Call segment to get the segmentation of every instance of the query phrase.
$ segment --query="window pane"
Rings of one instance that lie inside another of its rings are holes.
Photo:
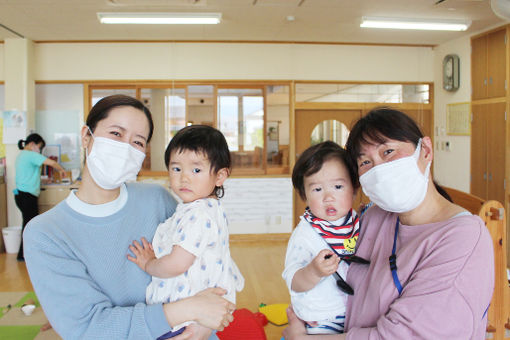
[[[325,120],[316,125],[310,137],[310,145],[315,145],[325,141],[333,141],[340,145],[340,146],[345,147],[349,133],[349,131],[344,124],[337,120]]]
[[[134,89],[114,89],[108,88],[110,89],[92,89],[92,106],[93,106],[101,99],[107,96],[113,95],[116,94],[122,94],[130,96],[136,98],[136,90]]]
[[[289,172],[290,121],[289,116],[290,104],[289,85],[268,85],[266,88],[266,146],[267,174],[280,174]]]
[[[218,128],[224,135],[227,141],[230,151],[239,151],[238,128],[239,124],[238,119],[238,98],[233,96],[218,96]]]
[[[181,129],[186,126],[186,90],[183,88],[176,88],[174,89],[168,89],[169,94],[165,97],[165,101],[167,109],[165,119],[166,117],[166,122],[165,126],[167,127],[166,132],[168,141]]]
[[[363,102],[386,103],[429,103],[429,84],[328,84],[296,84],[296,102]]]
[[[147,162],[148,169],[155,171],[166,171],[163,154],[170,139],[180,128],[184,127],[185,89],[181,88],[174,89],[164,88],[141,88],[141,101],[151,110],[154,126],[154,132],[149,146],[150,150],[147,154],[144,164],[144,169]],[[150,160],[149,164],[146,160]]]
[[[214,92],[214,87],[211,85],[190,85],[188,88],[188,117],[187,115],[188,124],[199,124],[203,125],[214,126],[215,103]]]
[[[243,134],[243,145],[245,151],[252,151],[258,147],[263,148],[263,117],[264,113],[263,108],[263,96],[251,96],[243,98],[243,119],[244,123]]]
[[[258,168],[262,169],[263,163],[263,158],[264,136],[263,132],[264,122],[264,101],[262,89],[224,89],[218,89],[218,128],[225,136],[231,152],[233,168]]]

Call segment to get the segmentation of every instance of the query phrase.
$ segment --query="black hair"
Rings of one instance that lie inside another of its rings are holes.
[[[376,107],[370,111],[356,122],[350,132],[347,140],[346,147],[350,159],[353,164],[357,164],[358,157],[359,157],[362,144],[384,143],[390,139],[400,141],[413,143],[416,147],[419,140],[424,137],[422,132],[415,121],[410,117],[401,111],[388,107]],[[450,201],[452,201],[446,191],[433,181],[435,187],[441,195]],[[355,167],[357,178],[358,170],[357,165]]]
[[[24,140],[20,139],[18,142],[18,148],[21,150],[23,150],[26,145],[32,142],[36,144],[42,144],[41,149],[40,147],[41,151],[45,146],[46,144],[44,140],[40,135],[36,133],[33,133],[28,136],[27,136],[26,140]]]
[[[352,186],[354,190],[359,189],[359,183],[356,168],[356,164],[351,162],[346,150],[337,144],[331,141],[326,141],[310,147],[303,152],[295,163],[292,174],[292,182],[295,189],[303,200],[306,200],[306,195],[304,185],[304,178],[312,175],[320,171],[325,162],[332,159],[337,159],[347,168]]]
[[[231,170],[231,157],[225,137],[220,131],[212,127],[204,125],[191,125],[179,130],[176,135],[172,138],[165,151],[164,158],[167,169],[169,168],[170,158],[172,152],[182,152],[186,150],[204,154],[208,159],[211,165],[210,171],[216,173],[221,169],[227,168],[229,175]],[[224,190],[223,186],[216,186],[213,193],[218,199],[224,196]]]
[[[92,132],[94,132],[98,122],[108,117],[109,112],[115,107],[128,106],[138,109],[146,115],[149,125],[149,134],[147,138],[147,143],[149,143],[152,137],[154,129],[154,124],[150,110],[141,102],[137,99],[126,95],[118,94],[105,97],[98,101],[91,109],[87,117],[86,124]]]
[[[346,144],[346,148],[352,160],[357,164],[357,160],[359,156],[362,144],[384,143],[389,139],[405,142],[410,142],[417,146],[419,139],[423,138],[423,134],[415,121],[403,112],[387,107],[379,107],[373,109],[366,115],[357,121],[351,130]]]

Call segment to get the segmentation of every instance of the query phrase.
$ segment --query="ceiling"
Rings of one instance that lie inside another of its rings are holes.
[[[0,0],[0,40],[21,36],[36,41],[119,40],[232,40],[370,43],[435,45],[503,23],[491,10],[490,0],[218,0]],[[218,25],[107,25],[99,23],[96,13],[109,11],[138,12],[222,12],[222,22]],[[464,19],[473,20],[468,32],[411,31],[359,28],[361,16],[378,16],[411,18]],[[287,20],[290,15],[294,20]]]

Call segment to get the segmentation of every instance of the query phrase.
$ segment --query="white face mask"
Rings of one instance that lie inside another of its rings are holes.
[[[145,157],[144,153],[136,149],[129,144],[102,137],[94,137],[91,131],[94,142],[91,152],[87,156],[87,167],[91,176],[98,186],[104,189],[109,190],[118,188],[125,182],[135,180],[137,175],[140,170]]]
[[[408,212],[416,208],[423,202],[428,188],[429,172],[431,163],[429,162],[427,166],[424,175],[420,170],[417,163],[420,153],[422,140],[420,139],[413,155],[375,166],[360,177],[360,184],[362,185],[363,191],[370,199],[381,208],[387,211],[398,213]]]

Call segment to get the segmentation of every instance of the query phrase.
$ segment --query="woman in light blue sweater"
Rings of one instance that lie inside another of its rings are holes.
[[[59,335],[66,339],[155,339],[170,331],[171,326],[187,321],[194,321],[203,326],[189,327],[183,334],[173,339],[185,339],[191,336],[207,338],[210,332],[209,328],[221,330],[232,320],[231,313],[235,306],[220,296],[226,292],[220,288],[208,289],[194,296],[173,303],[145,305],[145,288],[152,278],[127,259],[124,247],[135,239],[152,239],[157,226],[174,213],[176,203],[166,189],[160,186],[125,182],[136,178],[145,156],[146,146],[152,136],[153,124],[150,112],[141,102],[128,96],[114,95],[102,99],[93,107],[81,132],[82,144],[85,148],[86,160],[79,189],[70,193],[67,199],[49,211],[31,220],[24,233],[26,263],[33,286],[48,319]]]

